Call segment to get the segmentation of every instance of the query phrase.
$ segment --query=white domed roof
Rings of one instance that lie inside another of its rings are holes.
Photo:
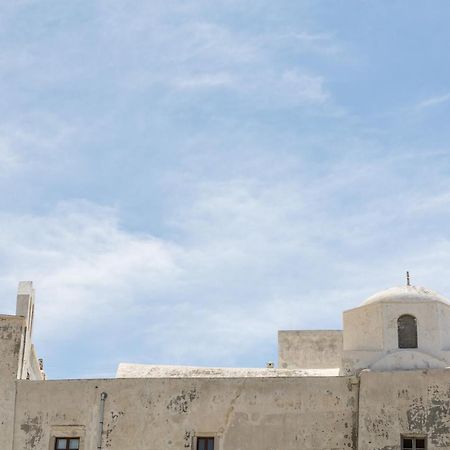
[[[398,287],[393,287],[377,293],[365,300],[361,305],[367,305],[375,303],[394,302],[441,302],[449,305],[450,303],[446,298],[435,292],[426,288],[417,286],[400,286]]]

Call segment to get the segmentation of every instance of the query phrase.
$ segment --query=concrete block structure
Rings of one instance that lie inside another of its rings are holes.
[[[243,369],[120,364],[115,378],[91,380],[47,380],[41,362],[37,359],[32,342],[34,307],[34,290],[31,282],[19,283],[16,316],[0,316],[0,450],[320,450],[359,450],[450,449],[450,303],[442,296],[425,288],[410,286],[392,288],[374,295],[355,308],[344,312],[343,330],[297,331],[279,331],[279,367]]]

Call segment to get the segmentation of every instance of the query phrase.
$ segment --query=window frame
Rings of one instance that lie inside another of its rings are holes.
[[[85,425],[51,425],[50,432],[50,437],[48,445],[48,450],[55,450],[56,444],[56,439],[59,438],[63,439],[78,438],[79,440],[79,450],[85,450]]]
[[[423,435],[401,435],[400,446],[401,450],[427,450],[428,448],[427,436]],[[407,439],[412,440],[412,446],[413,447],[409,448],[404,447],[404,440]],[[418,440],[423,440],[424,442],[424,447],[422,448],[417,448],[416,445],[416,441]]]
[[[405,313],[400,315],[397,319],[397,327],[398,349],[416,349],[419,347],[418,330],[418,323],[417,319],[414,315],[409,313]],[[412,330],[406,330],[406,327],[401,327],[401,323],[403,318],[413,319],[415,344],[414,346],[406,345],[408,342],[405,343],[405,339],[407,341],[411,339],[408,335]]]
[[[80,450],[81,448],[81,438],[78,436],[55,436],[54,441],[54,450]],[[77,440],[78,442],[78,448],[76,449],[71,449],[70,446],[70,441]],[[66,447],[62,449],[58,447],[58,441],[60,440],[66,440]]]
[[[193,450],[197,450],[198,448],[198,439],[201,438],[213,438],[214,440],[214,450],[222,450],[222,434],[214,431],[210,431],[208,432],[193,432],[192,436],[191,445]]]
[[[215,446],[216,442],[216,440],[215,436],[211,435],[207,435],[209,436],[197,436],[196,440],[196,444],[195,449],[198,450],[199,450],[199,447],[200,441],[205,441],[206,446],[205,449],[205,450],[209,450],[208,447],[209,441],[212,440],[213,444],[213,449],[211,450],[216,450]]]

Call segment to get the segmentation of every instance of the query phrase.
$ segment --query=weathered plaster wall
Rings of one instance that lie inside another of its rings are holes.
[[[443,304],[438,304],[438,318],[439,320],[438,327],[440,331],[440,339],[442,350],[446,351],[450,351],[450,308]]]
[[[0,315],[0,436],[0,450],[8,450],[12,448],[12,442],[14,423],[14,414],[16,387],[16,379],[29,375],[31,379],[43,379],[31,340],[34,310],[34,292],[31,282],[20,282],[18,292],[15,316]]]
[[[450,334],[448,325],[450,318],[450,306],[437,301],[419,302],[421,301],[407,302],[393,301],[366,305],[344,312],[344,340],[342,364],[342,374],[349,374],[364,368],[370,368],[376,370],[392,370],[434,368],[442,368],[450,365]],[[397,319],[404,314],[414,315],[417,321],[418,349],[399,349]]]
[[[20,358],[20,365],[18,374],[18,378],[24,379],[39,380],[43,379],[43,374],[40,370],[35,350],[32,341],[32,336],[34,316],[34,304],[35,292],[31,281],[23,281],[19,283],[16,307],[16,315],[24,318],[25,323],[22,347],[22,354]]]
[[[12,445],[15,393],[15,383],[17,378],[21,351],[22,338],[25,322],[23,318],[19,317],[2,315],[0,318],[0,417],[0,449],[10,449]]]
[[[151,365],[140,364],[120,363],[116,374],[116,378],[247,378],[266,377],[270,378],[281,377],[332,376],[339,376],[339,368],[315,369],[290,369],[268,368],[217,368],[207,367],[185,366]]]
[[[40,368],[34,345],[32,343],[30,350],[29,358],[27,366],[28,366],[27,370],[30,375],[30,379],[33,380],[39,380],[43,379],[43,373]]]
[[[373,304],[344,311],[343,315],[343,322],[344,326],[343,333],[343,347],[344,351],[382,351],[384,343],[383,338],[383,317],[382,304]]]
[[[160,379],[131,379],[70,381],[18,382],[18,387],[14,450],[49,450],[52,434],[70,432],[71,427],[83,434],[84,450],[95,448],[100,392],[109,394],[106,400],[104,445],[107,450],[150,450],[191,449],[194,435],[204,433],[217,434],[220,450],[290,450],[307,449],[312,450],[351,449],[356,435],[355,414],[357,390],[348,377],[312,378]]]
[[[430,369],[432,370],[392,372],[374,372],[362,371],[361,376],[360,409],[359,426],[359,448],[366,450],[400,450],[400,435],[428,435],[428,450],[450,449],[450,369]]]
[[[334,368],[341,367],[342,349],[342,330],[306,330],[307,331],[278,331],[278,366],[281,368],[307,368],[311,369]]]
[[[418,347],[421,351],[432,354],[438,354],[442,348],[440,337],[438,310],[442,307],[448,309],[450,308],[437,302],[431,302],[410,304],[400,303],[385,303],[383,306],[384,324],[384,350],[398,350],[398,334],[397,321],[400,316],[404,314],[410,314],[416,317],[417,322],[418,342]]]

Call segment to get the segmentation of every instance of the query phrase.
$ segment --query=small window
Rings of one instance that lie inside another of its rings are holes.
[[[66,437],[62,438],[56,438],[55,441],[55,450],[79,450],[80,448],[80,438],[71,438]]]
[[[197,437],[197,449],[195,450],[214,450],[214,437]]]
[[[418,348],[417,329],[417,322],[415,317],[411,315],[403,315],[398,318],[397,324],[398,326],[398,348]]]
[[[423,437],[418,438],[414,437],[402,437],[402,445],[401,449],[404,450],[426,450],[426,439]]]

